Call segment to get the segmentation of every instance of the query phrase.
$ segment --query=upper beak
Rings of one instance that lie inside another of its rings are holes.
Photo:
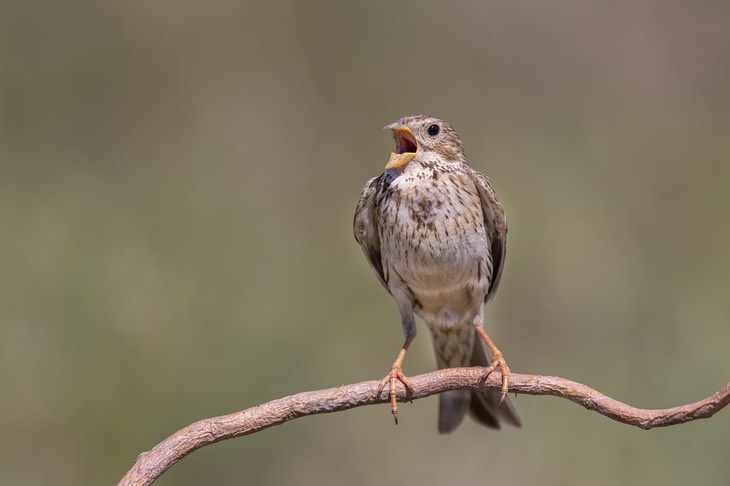
[[[389,129],[393,131],[396,142],[396,152],[391,153],[390,159],[384,168],[387,169],[402,167],[409,163],[415,157],[418,147],[416,137],[410,128],[398,122],[396,122],[384,127],[384,129]]]

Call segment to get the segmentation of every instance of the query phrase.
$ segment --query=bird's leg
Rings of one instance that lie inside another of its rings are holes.
[[[502,377],[501,397],[499,405],[501,406],[505,399],[508,392],[508,387],[510,372],[510,370],[502,353],[491,340],[483,328],[481,322],[475,321],[474,323],[474,327],[478,335],[483,339],[493,356],[492,362],[490,364],[485,370],[483,377],[485,380],[499,366]]]
[[[391,405],[391,410],[397,425],[398,422],[397,407],[396,381],[400,381],[405,386],[408,392],[413,396],[419,395],[408,378],[403,373],[401,367],[408,347],[415,336],[407,337],[396,359],[391,368],[390,372],[382,380],[378,388],[378,394],[382,391],[386,384],[389,384],[389,394]]]
[[[396,424],[398,423],[397,408],[396,381],[400,381],[404,385],[408,393],[412,396],[417,396],[418,394],[408,378],[402,373],[402,365],[405,355],[410,344],[416,336],[416,331],[415,320],[410,299],[403,298],[397,291],[393,293],[399,306],[402,319],[402,326],[405,337],[405,341],[394,362],[389,373],[383,379],[380,383],[378,390],[379,395],[387,383],[389,386],[389,394],[391,405],[391,409]]]

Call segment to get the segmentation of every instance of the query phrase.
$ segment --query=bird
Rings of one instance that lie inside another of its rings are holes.
[[[484,304],[495,296],[505,264],[507,227],[506,216],[487,176],[471,168],[466,158],[462,142],[455,130],[442,119],[426,115],[405,116],[383,128],[392,131],[396,146],[382,173],[366,182],[356,208],[353,227],[355,237],[380,282],[395,300],[400,313],[405,340],[389,372],[380,383],[379,394],[388,384],[391,410],[397,425],[396,383],[400,381],[412,397],[418,394],[401,368],[409,346],[416,335],[415,314],[423,320],[431,333],[438,368],[484,366],[484,379],[499,367],[502,377],[501,392],[460,390],[440,393],[438,427],[439,433],[449,433],[456,429],[468,413],[477,422],[491,428],[500,428],[501,421],[520,428],[521,419],[507,395],[510,371],[503,354],[484,331]]]

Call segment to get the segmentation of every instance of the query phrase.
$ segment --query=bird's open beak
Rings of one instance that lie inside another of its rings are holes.
[[[390,158],[384,169],[388,169],[402,167],[409,163],[415,156],[418,149],[418,145],[414,134],[411,129],[397,122],[383,128],[392,130],[396,141],[396,152],[391,153]]]

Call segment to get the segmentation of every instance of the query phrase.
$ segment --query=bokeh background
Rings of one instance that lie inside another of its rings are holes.
[[[730,3],[719,1],[526,1],[297,2],[27,1],[2,3],[0,131],[0,466],[3,484],[114,484],[140,453],[193,420],[232,412],[292,393],[383,377],[403,340],[397,310],[372,273],[351,234],[352,213],[365,180],[381,172],[394,142],[380,127],[406,114],[430,113],[448,120],[460,132],[473,166],[490,175],[510,220],[508,261],[497,300],[487,310],[487,327],[516,372],[558,375],[580,381],[638,407],[661,408],[701,399],[730,380]],[[436,398],[401,406],[401,424],[395,428],[387,405],[304,419],[194,452],[158,480],[161,485],[228,484],[531,484],[550,485],[729,484],[730,412],[694,423],[646,432],[613,422],[557,398],[517,396],[525,428],[492,432],[467,421],[451,436],[436,434]],[[428,335],[422,327],[404,366],[409,374],[435,367]]]

